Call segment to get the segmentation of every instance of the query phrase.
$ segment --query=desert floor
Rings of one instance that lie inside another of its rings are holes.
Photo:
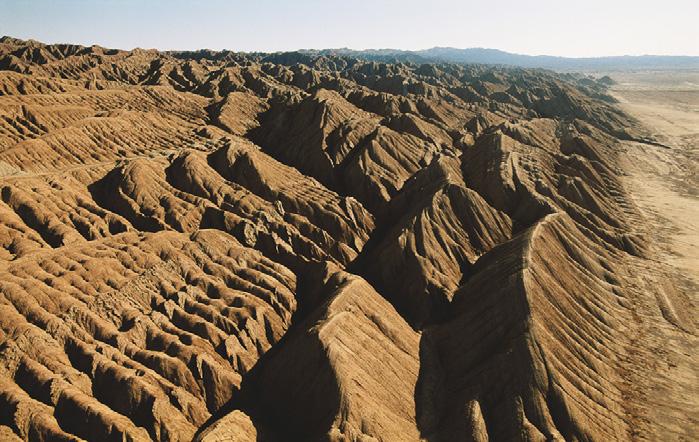
[[[612,74],[618,84],[613,89],[613,94],[627,112],[640,120],[666,148],[640,143],[628,143],[627,148],[627,183],[637,203],[653,227],[652,233],[661,249],[663,260],[678,268],[683,279],[681,283],[683,289],[694,292],[699,288],[699,177],[697,173],[699,169],[699,71],[662,73],[656,72],[621,73]]]
[[[672,282],[677,291],[672,297],[673,309],[686,318],[683,332],[664,331],[666,341],[668,372],[663,376],[658,376],[654,397],[649,397],[650,402],[665,406],[667,411],[652,417],[666,425],[673,439],[686,440],[695,436],[698,416],[695,410],[699,407],[699,370],[697,362],[699,347],[697,336],[697,307],[699,288],[699,163],[699,71],[659,72],[608,73],[617,83],[612,89],[613,96],[620,101],[623,109],[643,123],[651,133],[664,147],[645,143],[625,142],[624,168],[626,185],[643,215],[647,219],[648,233],[654,240],[658,267]],[[683,412],[689,419],[690,429],[680,430]]]

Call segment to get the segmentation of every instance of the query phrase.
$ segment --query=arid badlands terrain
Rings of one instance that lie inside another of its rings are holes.
[[[624,78],[598,80],[543,71],[448,64],[377,63],[346,57],[286,53],[270,55],[204,51],[192,52],[123,51],[72,45],[50,45],[7,38],[0,40],[0,440],[315,441],[696,440],[699,436],[697,308],[697,94],[668,93]]]

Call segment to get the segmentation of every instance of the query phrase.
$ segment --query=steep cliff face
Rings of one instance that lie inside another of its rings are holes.
[[[345,57],[299,54],[248,55],[225,52],[122,51],[72,45],[48,45],[5,38],[0,41],[0,440],[383,440],[604,440],[690,438],[697,430],[652,421],[647,392],[656,376],[667,385],[660,353],[664,340],[694,331],[690,313],[676,311],[670,285],[657,283],[665,276],[654,266],[638,212],[619,180],[618,137],[637,137],[638,126],[597,92],[550,72],[444,64],[436,65],[367,62]]]

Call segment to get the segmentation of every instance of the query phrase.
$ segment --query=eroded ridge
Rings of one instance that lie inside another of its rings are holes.
[[[628,432],[623,411],[624,405],[616,363],[616,355],[622,352],[624,343],[616,334],[630,318],[619,282],[608,269],[621,255],[593,243],[565,214],[552,214],[507,242],[493,249],[479,261],[477,274],[457,292],[453,318],[426,330],[422,338],[422,395],[424,402],[421,418],[425,434],[448,440],[466,437],[505,440],[518,438],[579,440],[598,439],[623,439]]]
[[[0,40],[0,438],[11,440],[382,440],[608,440],[693,439],[697,424],[651,392],[655,380],[671,398],[679,398],[693,377],[670,378],[668,363],[693,366],[688,337],[696,336],[692,312],[677,308],[665,268],[657,269],[641,216],[620,181],[619,140],[646,140],[642,127],[616,107],[603,81],[542,71],[447,64],[390,63],[307,53],[253,54],[205,51],[189,52],[125,51],[74,45],[49,45],[5,37]]]
[[[32,439],[72,438],[69,434],[92,440],[115,438],[185,440],[234,394],[240,385],[241,377],[285,333],[297,305],[294,296],[296,278],[290,270],[239,244],[234,238],[220,231],[201,230],[193,234],[163,232],[152,234],[125,233],[116,237],[54,251],[37,252],[34,256],[13,261],[2,270],[2,301],[3,364],[2,409],[20,437]]]

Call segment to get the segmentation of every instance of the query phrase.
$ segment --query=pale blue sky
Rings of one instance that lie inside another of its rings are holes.
[[[355,49],[376,48],[422,49],[437,46],[496,48],[518,53],[575,56],[662,54],[699,55],[699,0],[582,0],[574,1],[534,0],[483,0],[471,1],[443,0],[420,1],[364,0],[355,1],[311,0],[282,1],[276,0],[240,1],[122,0],[0,0],[0,35],[37,39],[48,43],[63,42],[100,45],[127,49],[138,47],[166,49],[231,49],[241,51],[264,51],[348,47]]]

